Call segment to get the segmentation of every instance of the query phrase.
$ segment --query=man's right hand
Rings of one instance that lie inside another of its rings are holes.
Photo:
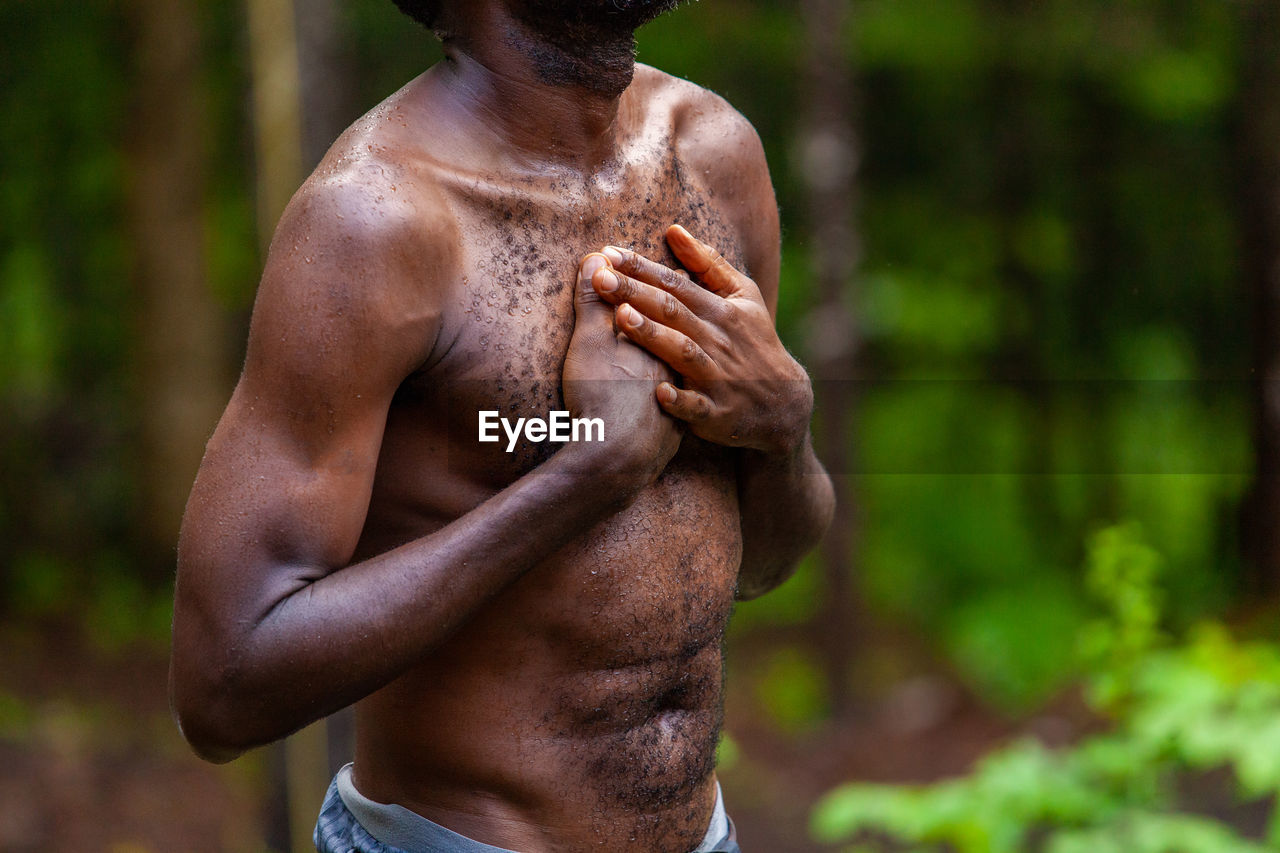
[[[575,290],[575,326],[565,359],[562,378],[564,402],[573,417],[602,418],[606,440],[589,452],[604,451],[598,459],[603,471],[619,473],[627,486],[642,488],[658,477],[680,445],[682,431],[678,422],[663,412],[656,402],[655,389],[661,381],[673,381],[673,375],[667,366],[615,330],[615,308],[602,300],[591,285],[593,273],[610,264],[604,255],[592,252],[581,260]],[[582,444],[584,452],[594,446]]]

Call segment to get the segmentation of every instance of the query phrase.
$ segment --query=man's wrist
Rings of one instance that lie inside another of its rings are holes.
[[[803,384],[803,389],[792,395],[789,401],[783,404],[754,448],[766,456],[779,461],[794,459],[803,453],[809,444],[810,423],[813,410],[813,396],[811,387],[807,380]]]
[[[620,452],[619,448],[605,444],[567,444],[555,454],[555,458],[564,466],[570,477],[580,483],[583,491],[617,509],[630,504],[640,492],[654,481],[662,471],[655,461],[641,458],[637,455]]]

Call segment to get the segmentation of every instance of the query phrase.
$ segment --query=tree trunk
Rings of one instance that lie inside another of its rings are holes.
[[[1252,592],[1272,596],[1280,589],[1280,8],[1271,0],[1252,0],[1241,5],[1244,40],[1241,96],[1237,115],[1239,210],[1243,248],[1242,266],[1252,310],[1251,398],[1255,455],[1255,477],[1244,511],[1244,537],[1252,572],[1249,582]]]
[[[303,178],[301,87],[293,0],[247,0],[256,158],[258,231],[264,254],[282,212]]]
[[[131,146],[130,216],[136,253],[136,277],[140,301],[140,341],[137,366],[143,484],[142,545],[169,572],[182,513],[202,452],[227,396],[228,353],[223,332],[224,317],[206,287],[204,212],[206,150],[204,146],[205,102],[201,84],[201,46],[196,3],[192,0],[135,0],[130,6],[135,32],[136,95]]]
[[[839,718],[851,712],[850,669],[863,612],[856,589],[853,545],[857,524],[856,506],[851,486],[853,412],[857,400],[854,367],[858,344],[848,300],[861,251],[853,223],[853,207],[858,159],[857,140],[853,124],[853,84],[844,42],[849,15],[849,0],[804,0],[800,6],[806,31],[805,99],[807,111],[800,135],[800,164],[807,189],[812,273],[820,295],[811,323],[810,353],[818,380],[817,433],[819,449],[836,486],[837,514],[821,548],[827,597],[818,627],[819,645],[830,687],[833,714]]]
[[[1058,391],[1044,367],[1042,337],[1050,322],[1052,310],[1044,280],[1030,268],[1017,248],[1018,232],[1037,195],[1037,179],[1044,170],[1041,152],[1037,150],[1033,112],[1029,107],[1037,95],[1033,80],[1015,63],[994,63],[986,87],[992,99],[986,114],[993,123],[990,129],[997,169],[993,178],[992,195],[994,221],[998,228],[1000,252],[998,286],[1019,298],[1004,301],[1006,316],[1000,324],[1006,331],[988,373],[1017,393],[1025,439],[1017,476],[1029,525],[1038,540],[1049,543],[1061,537],[1063,525],[1056,508],[1051,475],[1053,458],[1053,426],[1060,416],[1057,410]],[[1000,0],[984,10],[987,20],[1006,26],[1028,25],[1036,17],[1036,0]],[[1025,312],[1025,320],[1013,315]],[[985,473],[1016,473],[993,470]]]
[[[354,78],[347,48],[346,32],[337,0],[296,0],[297,46],[301,100],[301,141],[302,161],[305,169],[314,169],[335,139],[356,116],[352,114],[352,82]]]

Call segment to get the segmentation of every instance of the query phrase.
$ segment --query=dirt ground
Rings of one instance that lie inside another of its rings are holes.
[[[169,716],[166,693],[166,661],[163,649],[91,653],[68,635],[5,629],[0,634],[4,651],[0,658],[0,850],[15,853],[169,853],[263,853],[263,804],[267,789],[264,757],[259,752],[222,767],[202,763],[187,750]],[[844,780],[923,781],[964,771],[985,750],[1014,733],[1011,725],[974,706],[958,689],[940,678],[909,679],[845,723],[784,735],[754,710],[749,698],[729,692],[726,726],[737,756],[720,771],[726,799],[746,853],[810,853],[824,849],[807,839],[808,811],[821,794]],[[1038,717],[1029,727],[1051,741],[1070,735],[1072,713]]]

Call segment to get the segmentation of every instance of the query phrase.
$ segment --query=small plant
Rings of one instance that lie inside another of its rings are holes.
[[[1081,644],[1089,674],[1087,695],[1093,707],[1114,721],[1111,732],[1087,738],[1070,749],[1050,750],[1031,740],[1020,741],[987,756],[969,776],[926,786],[845,785],[824,796],[812,814],[812,833],[820,842],[848,842],[846,850],[981,853],[1260,853],[1280,849],[1280,814],[1273,808],[1266,840],[1252,840],[1180,799],[1175,781],[1191,772],[1228,768],[1242,801],[1269,799],[1280,793],[1280,648],[1272,644],[1239,642],[1217,624],[1200,625],[1177,645],[1160,630],[1159,557],[1143,540],[1135,524],[1101,530],[1089,543],[1086,583],[1106,614],[1082,632]]]

